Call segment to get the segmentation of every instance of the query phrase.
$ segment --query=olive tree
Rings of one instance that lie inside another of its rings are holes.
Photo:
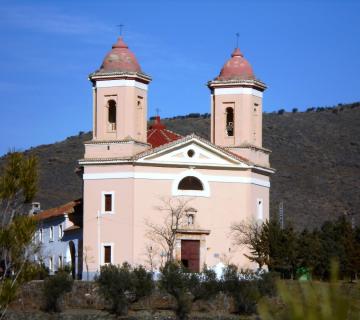
[[[22,154],[17,152],[12,152],[7,155],[5,165],[1,168],[0,181],[0,320],[4,317],[9,304],[15,297],[18,287],[25,281],[29,280],[36,268],[31,262],[32,258],[38,247],[32,243],[36,229],[36,223],[28,214],[26,208],[26,204],[32,200],[36,192],[37,184],[37,161],[35,157],[26,157]]]

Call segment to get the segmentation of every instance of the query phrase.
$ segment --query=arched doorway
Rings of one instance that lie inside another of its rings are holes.
[[[75,279],[76,275],[76,269],[75,271],[76,265],[76,252],[75,245],[73,241],[71,241],[69,242],[69,246],[71,261],[71,271],[73,279]]]

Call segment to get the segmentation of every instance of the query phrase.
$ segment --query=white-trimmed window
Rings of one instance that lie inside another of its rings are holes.
[[[227,136],[234,136],[234,108],[232,107],[227,107],[226,110],[226,132]]]
[[[111,214],[115,212],[114,209],[114,192],[112,191],[109,192],[105,191],[103,192],[102,193],[102,213],[111,213]]]
[[[59,240],[62,239],[63,235],[63,226],[61,223],[58,227],[58,236]]]
[[[49,241],[54,241],[54,228],[52,225],[49,230]]]
[[[210,190],[208,181],[206,180],[206,176],[201,175],[200,173],[194,170],[188,170],[179,174],[177,178],[173,180],[172,187],[172,196],[187,196],[210,197]]]
[[[115,100],[112,100],[112,99],[108,101],[108,125],[109,131],[115,131],[116,129],[116,115],[117,111],[116,104]]]
[[[102,243],[101,258],[102,264],[112,264],[114,261],[114,244],[112,243]]]
[[[52,272],[54,271],[54,265],[53,261],[54,263],[53,258],[52,256],[50,257],[49,258],[49,271]]]
[[[199,178],[192,176],[186,176],[188,177],[184,177],[179,183],[178,188],[180,190],[196,190],[200,191],[204,190],[203,184]]]

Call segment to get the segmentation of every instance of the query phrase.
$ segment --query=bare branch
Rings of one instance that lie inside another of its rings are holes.
[[[174,258],[174,253],[176,238],[179,229],[180,229],[186,225],[186,219],[187,211],[190,207],[189,206],[189,202],[193,199],[177,198],[161,198],[161,205],[154,207],[163,214],[164,222],[160,224],[155,223],[148,219],[144,221],[148,229],[146,235],[148,239],[159,246],[163,249],[166,256],[166,261],[172,261]]]
[[[268,239],[265,232],[263,228],[264,224],[253,221],[243,221],[236,223],[232,224],[231,229],[231,234],[234,245],[236,245],[240,247],[249,249],[250,253],[243,254],[251,261],[256,262],[259,266],[261,268],[268,263],[269,252],[269,248]]]

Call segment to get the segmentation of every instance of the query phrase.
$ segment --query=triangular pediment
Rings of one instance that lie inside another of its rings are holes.
[[[211,144],[210,142],[205,143],[195,137],[188,140],[184,139],[168,146],[163,147],[144,155],[136,161],[141,162],[171,164],[185,165],[217,166],[228,166],[247,167],[247,164],[236,157]]]

